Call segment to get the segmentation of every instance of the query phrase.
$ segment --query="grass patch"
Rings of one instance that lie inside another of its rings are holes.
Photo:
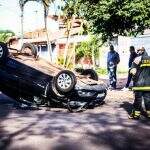
[[[108,75],[107,69],[105,68],[96,68],[96,72],[100,75]],[[117,70],[117,74],[127,74],[128,72],[128,70],[123,69],[125,70],[121,69],[118,68]]]
[[[107,74],[107,69],[105,68],[96,68],[96,72],[100,75],[107,75],[108,73]]]

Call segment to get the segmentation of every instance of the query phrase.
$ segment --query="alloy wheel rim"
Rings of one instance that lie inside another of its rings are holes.
[[[64,74],[60,74],[57,80],[57,82],[58,86],[65,90],[66,89],[67,89],[71,86],[72,82],[71,78],[68,74],[62,73]]]
[[[0,47],[0,58],[1,58],[3,54],[3,49],[1,45]]]

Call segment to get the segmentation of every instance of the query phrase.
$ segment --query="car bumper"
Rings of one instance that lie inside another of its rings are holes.
[[[105,97],[107,92],[107,86],[104,84],[100,84],[102,85],[83,85],[85,86],[81,85],[76,85],[75,90],[77,91],[77,95],[81,98],[85,98],[90,99],[88,98],[96,99],[100,99]]]

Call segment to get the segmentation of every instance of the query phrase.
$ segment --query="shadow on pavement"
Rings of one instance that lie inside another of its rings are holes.
[[[69,113],[64,109],[52,109],[51,111],[41,110],[34,111],[32,110],[15,109],[13,106],[13,102],[9,101],[8,98],[4,96],[1,97],[3,103],[0,103],[0,149],[17,150],[17,149],[26,150],[66,150],[131,150],[149,150],[150,144],[149,140],[150,138],[150,122],[146,121],[142,121],[128,120],[128,114],[132,110],[132,105],[129,101],[124,101],[116,105],[109,104],[95,109],[80,113]],[[8,100],[8,104],[9,105],[5,105],[6,100]]]
[[[4,111],[2,116],[0,118],[1,123],[0,126],[0,149],[24,149],[28,148],[28,150],[40,149],[45,150],[76,150],[88,150],[95,149],[93,150],[101,149],[122,150],[137,149],[148,150],[150,146],[150,141],[149,143],[150,136],[149,127],[150,123],[143,123],[136,121],[129,121],[126,116],[125,116],[120,113],[112,114],[108,112],[104,112],[94,113],[89,112],[79,113],[57,112],[49,111],[51,112],[20,110],[10,110],[9,107],[0,107],[0,109]]]
[[[132,103],[125,101],[121,103],[123,104],[120,105],[120,107],[124,108],[127,113],[130,114],[133,108]]]

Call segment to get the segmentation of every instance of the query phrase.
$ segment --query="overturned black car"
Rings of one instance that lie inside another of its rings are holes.
[[[37,54],[38,53],[27,47],[23,50],[19,51],[13,49],[8,51],[8,46],[4,43],[0,42],[0,91],[9,96],[22,103],[36,103],[36,105],[46,105],[50,107],[53,107],[58,105],[64,107],[68,108],[69,111],[81,111],[86,109],[90,107],[94,107],[99,105],[103,103],[107,93],[107,87],[102,81],[98,81],[98,77],[95,71],[90,69],[84,70],[77,70],[73,72],[62,68],[53,64],[51,64],[45,60],[37,57]]]

